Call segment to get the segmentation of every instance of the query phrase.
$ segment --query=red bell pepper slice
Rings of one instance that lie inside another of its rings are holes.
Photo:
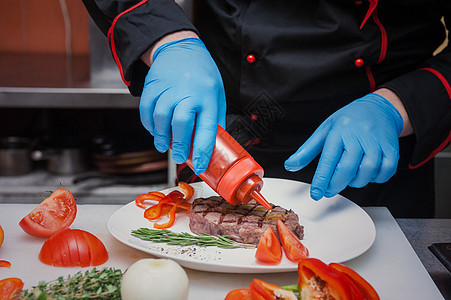
[[[149,220],[156,220],[160,218],[162,214],[163,209],[163,205],[165,205],[165,203],[159,202],[159,203],[150,207],[146,209],[144,213],[144,217]],[[170,205],[168,204],[167,204],[168,206]]]
[[[333,297],[332,299],[341,300],[339,299],[347,300],[352,299],[353,295],[351,289],[346,281],[342,277],[340,274],[319,259],[311,258],[302,259],[298,264],[298,272],[299,276],[298,285],[302,295],[309,295],[313,298],[317,297],[319,299],[326,295]]]
[[[165,196],[164,193],[156,191],[152,192],[151,192],[143,194],[140,195],[135,198],[135,202],[137,206],[142,208],[145,209],[147,208],[144,204],[145,201],[158,201],[162,199]]]
[[[277,228],[281,242],[284,252],[289,260],[296,263],[303,259],[307,258],[309,255],[308,249],[304,246],[297,236],[279,219],[277,219]]]
[[[162,209],[163,205],[166,204],[174,204],[179,199],[183,199],[184,195],[184,194],[179,191],[175,190],[162,198],[157,204],[146,209],[144,213],[144,217],[147,219],[152,220],[156,220],[161,217]]]
[[[169,221],[165,223],[161,224],[157,223],[154,223],[154,228],[159,229],[165,229],[170,227],[174,224],[175,220],[176,212],[178,205],[182,200],[183,202],[183,198],[180,198],[176,200],[176,203],[174,203],[170,211],[169,212]]]
[[[339,272],[337,272],[342,278],[346,283],[350,290],[352,300],[364,300],[364,299],[361,292],[358,288],[350,278],[346,277],[346,275],[342,274]]]
[[[258,261],[270,264],[278,264],[282,259],[282,248],[278,239],[273,230],[269,225],[261,237],[259,242],[257,248],[255,256]]]
[[[344,276],[354,283],[361,293],[363,297],[363,299],[368,300],[378,300],[380,299],[377,293],[373,287],[362,277],[356,272],[350,268],[344,265],[336,263],[330,263],[329,266],[333,269],[339,272]]]
[[[274,291],[282,288],[279,287],[279,286],[269,283],[259,279],[253,279],[253,280],[250,284],[250,288],[252,296],[256,299],[260,299],[271,300],[276,299],[274,295]]]
[[[238,289],[235,289],[229,292],[226,296],[224,300],[254,300],[253,296],[252,298],[251,290],[248,288],[242,288]]]
[[[181,189],[184,195],[185,195],[185,199],[188,201],[193,197],[194,193],[194,188],[189,184],[185,182],[179,182],[178,185]]]
[[[177,213],[180,212],[184,211],[188,213],[186,214],[189,215],[189,212],[191,208],[191,204],[186,202],[183,199],[182,202],[178,204],[176,211]],[[161,216],[167,216],[169,213],[174,204],[170,203],[166,203],[162,206],[161,211]]]
[[[11,267],[11,263],[8,261],[4,260],[0,260],[0,267],[4,267],[9,268]]]
[[[182,201],[178,206],[178,208],[180,208],[184,210],[187,210],[189,212],[191,209],[191,205],[192,207],[191,203],[185,202],[187,201]]]
[[[191,208],[191,203],[186,202],[194,195],[194,188],[190,185],[184,182],[179,182],[179,186],[182,191],[174,190],[166,195],[161,192],[152,192],[140,195],[135,198],[136,205],[145,209],[144,213],[144,217],[149,220],[154,221],[163,216],[169,216],[169,222],[161,224],[154,223],[154,228],[161,229],[171,227],[175,220],[175,216],[178,211],[185,210],[189,212]],[[158,203],[147,208],[144,204],[145,201],[155,201]]]

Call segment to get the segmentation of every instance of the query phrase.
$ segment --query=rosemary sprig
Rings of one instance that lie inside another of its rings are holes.
[[[189,233],[184,232],[180,233],[176,233],[171,231],[167,229],[162,229],[162,230],[146,228],[140,228],[132,231],[132,235],[143,240],[151,241],[157,243],[165,243],[169,245],[178,245],[182,246],[195,245],[203,247],[212,246],[216,246],[220,248],[230,249],[235,248],[255,248],[255,245],[236,242],[230,239],[226,236],[215,236],[203,233],[202,235],[193,235]]]
[[[84,272],[79,272],[72,276],[68,275],[66,279],[62,276],[56,280],[49,282],[41,282],[36,286],[29,290],[23,290],[19,293],[15,295],[13,299],[33,299],[37,300],[70,299],[121,299],[120,290],[120,286],[122,278],[122,270],[111,268],[104,268],[100,270],[94,268]]]

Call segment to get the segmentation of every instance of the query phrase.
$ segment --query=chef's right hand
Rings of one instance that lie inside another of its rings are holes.
[[[172,156],[175,162],[179,164],[185,162],[190,153],[194,127],[195,131],[192,151],[193,153],[192,159],[195,173],[200,174],[207,168],[215,142],[217,123],[225,128],[226,101],[222,79],[219,70],[202,41],[197,38],[187,38],[166,43],[161,46],[154,52],[152,65],[146,77],[139,107],[142,125],[154,136],[154,143],[157,150],[161,152],[167,151],[170,146],[172,137]]]

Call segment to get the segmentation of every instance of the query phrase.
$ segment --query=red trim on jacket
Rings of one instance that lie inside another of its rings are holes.
[[[377,63],[381,63],[385,59],[387,51],[387,34],[385,29],[378,17],[376,8],[377,4],[377,0],[375,1],[370,0],[370,8],[368,11],[364,21],[361,26],[361,29],[371,13],[375,23],[378,27],[380,31],[381,35],[381,39],[380,54]],[[367,66],[365,70],[369,82],[370,88],[370,92],[375,91],[376,87],[376,83],[373,75],[371,67]]]
[[[431,153],[426,159],[418,164],[415,165],[409,164],[409,169],[414,169],[419,167],[423,165],[431,159],[451,143],[451,130],[450,133],[440,145],[433,151]],[[441,81],[445,88],[451,101],[451,87],[449,83],[446,79],[441,73],[434,69],[430,68],[423,68],[420,70],[423,70],[428,71],[432,73]]]
[[[373,12],[376,8],[378,3],[378,0],[369,0],[369,8],[365,17],[361,24],[360,29],[362,29],[364,25],[367,21]]]
[[[109,28],[107,36],[112,51],[113,57],[119,69],[121,77],[124,83],[128,86],[130,86],[130,81],[125,80],[124,72],[120,61],[117,55],[114,38],[114,27],[116,23],[120,17],[145,3],[148,0],[142,0],[142,1],[124,11],[115,17],[110,28]]]
[[[451,101],[451,87],[449,83],[443,75],[436,70],[431,68],[423,68],[419,70],[423,70],[428,71],[432,73],[436,76],[437,76],[440,81],[441,81],[445,88]]]
[[[365,69],[367,77],[369,82],[370,88],[370,92],[374,92],[376,88],[376,85],[374,77],[372,73],[371,67],[369,66],[368,65]]]
[[[379,63],[383,61],[385,59],[387,51],[387,43],[388,45],[387,39],[387,35],[386,31],[384,27],[380,21],[377,14],[377,10],[375,10],[373,14],[373,19],[375,23],[379,28],[381,33],[381,46],[380,55],[377,63]]]
[[[415,169],[423,165],[433,158],[436,155],[449,145],[451,142],[451,130],[450,133],[446,139],[433,151],[431,153],[426,159],[418,164],[415,165],[409,164],[409,169]]]

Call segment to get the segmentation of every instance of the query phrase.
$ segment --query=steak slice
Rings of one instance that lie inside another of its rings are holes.
[[[190,221],[189,225],[192,232],[197,234],[224,235],[237,242],[257,245],[262,235],[268,226],[272,226],[275,233],[278,237],[277,226],[277,219],[281,219],[292,232],[301,239],[304,239],[303,226],[299,224],[299,219],[297,214],[282,207],[273,205],[273,209],[269,211],[254,200],[246,204],[242,203],[235,205],[229,203],[220,196],[213,196],[206,198],[198,198],[193,201],[190,213]]]

